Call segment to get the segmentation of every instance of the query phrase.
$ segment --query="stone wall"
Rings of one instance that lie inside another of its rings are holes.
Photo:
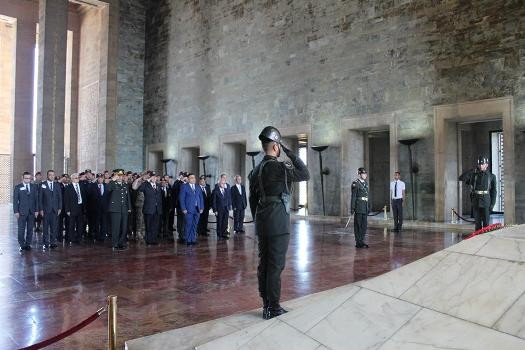
[[[383,1],[252,1],[162,1],[159,7],[150,3],[146,31],[147,37],[145,115],[145,144],[165,144],[167,156],[177,159],[183,140],[206,136],[201,145],[201,152],[217,155],[220,134],[247,133],[249,150],[257,147],[256,134],[266,124],[284,127],[300,124],[312,125],[311,145],[323,143],[338,147],[341,141],[340,119],[353,116],[366,116],[373,113],[394,112],[399,116],[398,139],[424,138],[413,146],[414,158],[420,170],[417,176],[417,204],[419,219],[432,219],[434,214],[433,105],[505,96],[514,96],[516,122],[525,128],[525,99],[523,75],[525,71],[524,29],[525,8],[520,1]],[[400,170],[409,177],[406,146],[399,150]],[[517,204],[525,200],[524,189],[517,185]],[[339,183],[325,195],[336,199]],[[525,167],[517,162],[518,175]],[[339,214],[338,206],[329,214]]]
[[[117,77],[118,86],[117,91],[117,109],[115,142],[116,146],[115,153],[116,165],[129,170],[138,171],[143,169],[143,120],[144,74],[145,28],[145,0],[119,0],[118,66]]]

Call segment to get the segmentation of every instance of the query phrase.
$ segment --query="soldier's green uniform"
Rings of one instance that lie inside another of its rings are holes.
[[[279,162],[275,156],[266,155],[258,166],[252,172],[249,176],[250,186],[250,204],[252,215],[255,219],[255,228],[258,239],[259,256],[258,277],[259,292],[263,302],[263,318],[271,318],[286,312],[280,305],[281,280],[280,276],[285,264],[286,254],[290,237],[290,189],[293,182],[307,181],[309,177],[308,169],[301,159],[281,145],[281,149],[287,154],[292,162]],[[266,127],[258,138],[264,143],[272,141],[280,145],[281,138],[278,130],[272,127]]]
[[[366,181],[359,178],[352,183],[351,209],[351,213],[354,214],[354,231],[356,246],[358,248],[368,248],[368,245],[364,241],[365,236],[367,229],[367,221],[369,210],[369,189]],[[366,171],[362,168],[358,169],[359,174],[366,173]]]
[[[109,197],[108,211],[110,214],[112,238],[112,245],[114,249],[122,249],[125,245],[125,241],[127,233],[128,219],[128,214],[131,209],[131,203],[128,182],[119,182],[111,180],[108,185]],[[124,171],[119,171],[116,173],[122,175]]]
[[[497,189],[496,176],[488,170],[482,171],[478,169],[472,173],[470,178],[467,183],[471,185],[471,190],[472,204],[475,220],[475,229],[478,230],[489,225],[490,213],[495,204],[497,193]],[[484,164],[488,164],[488,159],[484,157],[479,157],[478,162],[478,166]]]

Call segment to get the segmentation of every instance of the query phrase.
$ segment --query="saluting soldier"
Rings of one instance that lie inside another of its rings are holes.
[[[356,244],[355,248],[366,248],[370,247],[364,242],[365,235],[367,230],[367,221],[369,210],[369,188],[366,181],[367,177],[367,171],[362,167],[358,169],[358,178],[352,184],[351,209],[351,214],[354,215],[354,232]]]
[[[488,170],[489,162],[487,157],[479,156],[478,159],[478,168],[472,173],[468,182],[471,186],[472,192],[472,203],[475,220],[475,229],[478,230],[489,225],[490,214],[496,202],[497,190],[496,176]]]
[[[270,319],[287,312],[280,305],[281,279],[281,273],[285,265],[286,254],[290,237],[290,199],[292,182],[309,181],[309,172],[306,166],[299,157],[281,144],[281,136],[278,130],[271,126],[267,126],[259,135],[265,155],[262,161],[252,172],[249,176],[250,184],[250,203],[252,214],[255,219],[255,228],[258,239],[259,258],[258,275],[259,292],[263,302],[263,318]],[[282,149],[291,161],[283,162],[277,161]]]
[[[108,185],[109,199],[108,211],[110,214],[112,241],[112,246],[114,250],[121,250],[125,249],[125,241],[127,232],[128,216],[131,211],[131,203],[129,189],[127,182],[124,181],[124,170],[120,169],[115,169],[111,180]]]

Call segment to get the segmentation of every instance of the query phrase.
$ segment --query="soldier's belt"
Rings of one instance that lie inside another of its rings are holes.
[[[358,199],[364,201],[368,201],[368,197],[358,197]]]
[[[475,191],[475,194],[482,195],[489,194],[489,191]]]
[[[281,202],[281,200],[282,200],[280,196],[266,196],[263,201],[262,197],[259,202],[259,203],[264,204],[270,203]]]

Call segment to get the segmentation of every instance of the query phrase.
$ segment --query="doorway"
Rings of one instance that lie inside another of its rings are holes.
[[[233,184],[234,179],[232,178],[236,175],[241,175],[244,184],[246,184],[246,173],[247,165],[246,146],[246,142],[234,142],[230,143],[225,143],[221,146],[223,147],[221,157],[221,168],[218,172],[227,174],[229,183]],[[250,167],[251,170],[251,164]]]
[[[199,161],[198,157],[200,153],[200,147],[186,147],[181,149],[181,166],[180,171],[184,171],[195,174],[198,177],[200,173]]]
[[[365,167],[368,172],[368,177],[370,193],[370,209],[373,211],[382,211],[385,205],[389,206],[389,180],[391,175],[390,172],[390,136],[388,130],[374,130],[366,132],[367,136],[365,140],[368,142],[367,151],[367,156],[365,162]]]
[[[148,155],[148,169],[154,171],[159,175],[164,174],[163,163],[162,164],[163,155],[163,151],[150,151]]]

